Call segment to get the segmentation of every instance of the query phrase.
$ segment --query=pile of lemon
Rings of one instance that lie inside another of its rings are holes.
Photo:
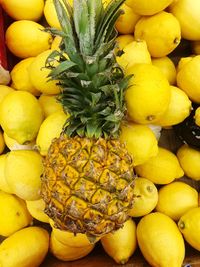
[[[106,253],[118,263],[123,264],[127,262],[138,248],[151,266],[178,267],[183,264],[185,257],[185,241],[196,250],[200,250],[200,218],[199,195],[195,182],[200,180],[200,151],[185,144],[170,148],[160,140],[163,131],[171,131],[172,126],[181,122],[190,115],[192,102],[200,104],[200,90],[198,74],[200,70],[200,0],[126,0],[122,7],[124,11],[115,25],[118,32],[116,52],[123,49],[123,53],[117,54],[117,60],[126,74],[133,74],[125,96],[130,122],[123,124],[120,137],[121,141],[126,142],[127,148],[134,158],[135,170],[137,177],[135,183],[135,206],[130,212],[130,218],[120,230],[105,236],[99,240]],[[7,85],[0,85],[0,227],[0,235],[5,238],[0,245],[0,267],[16,267],[39,266],[44,260],[49,250],[57,258],[64,261],[69,261],[81,258],[87,255],[94,249],[95,245],[90,243],[85,235],[81,234],[76,235],[54,228],[53,223],[44,212],[44,203],[40,196],[40,178],[43,172],[42,158],[46,153],[53,138],[59,136],[67,117],[57,99],[59,88],[54,81],[47,82],[49,70],[43,68],[47,58],[53,49],[59,49],[60,39],[42,30],[48,25],[59,29],[60,27],[52,0],[0,0],[1,4],[6,13],[14,19],[5,34],[6,44],[11,53],[20,60],[11,70],[11,83]],[[182,44],[182,40],[189,40],[192,49],[189,57],[179,57],[177,62],[172,60],[171,53]],[[200,107],[195,114],[196,123],[200,126]],[[42,224],[50,224],[52,231],[46,231]],[[104,0],[105,7],[110,0]]]

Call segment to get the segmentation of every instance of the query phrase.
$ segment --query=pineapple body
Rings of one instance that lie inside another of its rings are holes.
[[[42,195],[46,205],[45,211],[49,217],[53,220],[57,228],[75,233],[85,233],[92,236],[101,236],[109,232],[116,230],[121,227],[128,218],[128,211],[133,205],[134,196],[133,192],[134,182],[134,175],[132,158],[128,153],[125,147],[116,139],[102,139],[104,138],[94,139],[85,137],[83,138],[78,136],[72,137],[67,137],[65,133],[58,138],[54,139],[51,145],[47,156],[44,163],[45,169],[42,181]]]

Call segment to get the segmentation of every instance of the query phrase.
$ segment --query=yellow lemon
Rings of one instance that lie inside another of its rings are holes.
[[[48,116],[43,122],[39,130],[36,140],[36,144],[39,151],[42,156],[45,156],[47,153],[50,145],[53,139],[53,138],[58,137],[61,133],[64,125],[68,117],[69,116],[62,111],[58,111]]]
[[[57,99],[57,95],[46,95],[42,94],[39,98],[38,100],[43,110],[43,111],[45,118],[52,114],[53,113],[59,111],[61,111],[63,108],[61,104]]]
[[[200,207],[196,207],[189,210],[184,214],[182,216],[178,222],[178,225],[179,229],[183,235],[185,240],[194,248],[200,251]]]
[[[127,45],[133,41],[134,41],[134,36],[131,34],[121,34],[117,36],[116,41],[116,54],[119,50],[123,50],[125,47]]]
[[[3,267],[17,267],[15,266],[26,267],[30,266],[32,267],[36,267],[40,266],[46,256],[48,252],[49,244],[49,236],[48,231],[44,229],[36,226],[31,226],[33,227],[28,227],[20,230],[15,233],[4,240],[0,245],[0,265]]]
[[[137,226],[137,236],[139,247],[143,255],[148,262],[151,266],[174,267],[182,266],[183,261],[185,256],[185,249],[184,240],[175,222],[171,218],[166,215],[159,212],[155,212],[144,216],[139,222]]]
[[[22,1],[14,0],[8,0],[10,1],[5,0],[1,0],[1,4],[7,14],[15,20],[28,20],[37,21],[42,17],[43,13],[44,4],[44,0],[20,0]]]
[[[135,222],[131,219],[130,219],[125,222],[123,227],[117,230],[113,233],[109,233],[103,236],[100,241],[105,251],[110,257],[114,259],[116,263],[121,264],[125,264],[133,254],[135,251],[137,246],[136,231],[136,226]]]
[[[181,30],[180,25],[176,17],[170,13],[162,11],[152,16],[144,16],[138,20],[135,26],[135,31],[134,33],[135,39],[144,40],[146,41],[148,49],[152,57],[163,57],[169,54],[179,45],[181,38]]]
[[[194,115],[195,122],[199,127],[200,125],[200,107],[198,107],[195,111],[195,117]]]
[[[27,142],[24,144],[19,144],[15,139],[11,138],[4,132],[4,134],[3,134],[6,146],[11,150],[34,150],[35,148],[35,140],[28,142]]]
[[[8,153],[7,153],[0,155],[0,190],[2,190],[3,192],[10,193],[11,195],[12,191],[9,185],[8,184],[8,183],[5,176],[5,168],[6,160]]]
[[[59,50],[59,45],[61,44],[62,38],[61,36],[55,36],[55,37],[52,42],[51,46],[51,50]]]
[[[95,245],[96,244],[90,244],[86,246],[78,247],[74,247],[64,244],[58,240],[57,239],[55,236],[54,232],[51,233],[50,244],[50,252],[57,258],[63,261],[71,261],[83,258],[84,257],[87,255],[94,249]]]
[[[200,2],[197,0],[193,0],[192,2],[189,0],[180,0],[172,3],[169,7],[169,12],[173,14],[178,20],[181,26],[181,34],[184,39],[193,40],[199,40],[200,38],[200,19],[199,15],[200,9]]]
[[[190,60],[194,57],[192,56],[188,56],[186,57],[182,57],[180,58],[176,67],[177,73],[178,73],[183,66],[187,63],[191,61]]]
[[[123,53],[119,56],[116,57],[118,64],[125,70],[137,63],[147,63],[151,64],[151,56],[147,48],[146,42],[144,41],[133,41],[129,43],[123,48]]]
[[[189,185],[184,182],[173,182],[167,185],[162,186],[159,190],[158,197],[158,202],[156,208],[156,210],[167,215],[173,219],[173,220],[178,221],[183,214],[189,210],[195,207],[198,207],[198,193],[196,189]]]
[[[9,86],[5,85],[0,85],[0,103],[1,103],[6,95],[15,90]]]
[[[36,89],[34,87],[30,81],[28,70],[29,65],[33,62],[34,58],[35,57],[30,57],[25,59],[24,59],[17,63],[13,68],[10,74],[11,75],[12,83],[12,87],[17,90],[28,91],[34,95],[38,97],[41,93]]]
[[[185,92],[191,100],[197,103],[200,103],[200,89],[198,77],[198,74],[200,70],[200,55],[196,55],[196,56],[189,58],[187,62],[181,67],[177,74],[177,83],[178,87],[184,91],[186,91]]]
[[[5,147],[5,142],[3,134],[1,130],[0,131],[0,153],[1,155],[4,151]]]
[[[154,184],[154,183],[147,179],[145,178],[139,177],[135,179],[134,190],[135,197],[134,204],[133,208],[129,211],[129,215],[133,217],[140,217],[145,215],[153,211],[157,204],[158,200],[158,192],[157,188]]]
[[[137,13],[141,15],[152,15],[159,12],[163,10],[173,2],[173,0],[158,0],[160,1],[154,0],[150,1],[146,0],[126,0],[125,3],[129,6]]]
[[[7,192],[0,191],[0,210],[1,214],[0,221],[0,235],[4,236],[6,237],[11,235],[17,231],[27,226],[32,222],[32,218],[27,209],[25,201],[14,195],[6,193]]]
[[[168,80],[171,85],[175,84],[176,82],[176,69],[175,65],[171,59],[167,56],[163,56],[165,57],[157,58],[152,58],[152,64],[156,66],[161,70]]]
[[[0,106],[0,123],[4,131],[10,137],[16,140],[18,143],[23,144],[27,142],[31,141],[35,139],[41,124],[43,120],[43,112],[41,107],[38,101],[35,96],[28,92],[22,91],[13,91],[6,96],[2,102]]]
[[[49,223],[49,218],[45,213],[44,211],[45,207],[45,203],[43,199],[40,199],[36,200],[26,200],[26,202],[27,208],[32,217],[39,221],[46,223]]]
[[[138,21],[141,16],[135,13],[134,10],[125,4],[122,4],[121,9],[122,9],[124,13],[121,15],[120,15],[115,24],[115,26],[117,30],[120,34],[130,34],[134,33],[135,25],[137,21]]]
[[[199,181],[200,179],[200,163],[199,165],[200,159],[200,151],[196,149],[185,144],[184,143],[177,151],[177,157],[179,161],[181,166],[185,173],[185,175],[192,179]]]
[[[15,193],[19,197],[25,200],[36,200],[40,198],[41,176],[43,172],[42,156],[38,152],[29,150],[18,150],[14,151],[10,151],[6,159],[5,168],[5,175],[7,182],[13,193]]]
[[[171,88],[171,96],[169,105],[167,109],[161,118],[155,123],[162,126],[170,126],[175,125],[182,122],[182,121],[188,117],[191,111],[192,107],[192,103],[185,92],[177,87],[175,86],[170,86]]]
[[[199,55],[200,53],[200,40],[196,40],[198,41],[191,41],[191,49],[194,54]]]
[[[45,27],[40,24],[33,21],[27,20],[18,20],[20,21],[15,21],[7,28],[5,36],[6,42],[6,44],[9,50],[16,56],[20,58],[24,58],[37,56],[37,55],[46,50],[49,49],[52,41],[52,37],[49,33],[44,31]]]
[[[167,149],[159,146],[157,155],[151,158],[144,163],[135,167],[136,173],[141,177],[147,178],[156,184],[166,184],[170,183],[177,178],[181,178],[184,174],[183,170],[180,165],[178,159],[174,153]]]
[[[150,158],[154,156],[158,153],[158,142],[154,134],[151,129],[147,126],[133,123],[126,123],[128,124],[123,124],[121,128],[120,138],[121,142],[125,143],[126,147],[130,154],[132,154],[133,158],[133,162],[134,166],[136,166],[145,162]],[[143,146],[142,150],[141,148],[141,143]]]
[[[57,81],[49,81],[48,74],[49,76],[50,71],[49,69],[45,67],[45,63],[49,55],[50,55],[53,50],[47,50],[41,53],[37,56],[35,58],[28,68],[29,76],[31,82],[36,89],[42,93],[47,94],[57,94],[60,92],[60,88],[57,84]]]
[[[144,124],[152,124],[161,118],[164,113],[167,109],[170,101],[171,91],[168,80],[160,70],[158,67],[152,65],[152,64],[139,63],[133,65],[126,70],[126,75],[133,75],[129,82],[128,88],[125,93],[125,99],[127,106],[127,111],[130,119],[137,123]]]

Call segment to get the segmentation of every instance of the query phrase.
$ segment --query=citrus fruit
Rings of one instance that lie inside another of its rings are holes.
[[[0,190],[2,190],[3,192],[10,193],[11,195],[12,191],[11,188],[9,186],[5,176],[5,170],[6,158],[8,154],[9,153],[5,153],[1,155],[0,156]]]
[[[182,266],[183,261],[185,256],[185,249],[184,240],[175,222],[171,218],[166,215],[159,212],[155,212],[146,215],[140,220],[137,226],[137,238],[139,247],[143,255],[148,262],[152,266],[159,266],[166,267],[170,266],[173,267]]]
[[[32,222],[32,218],[27,209],[25,201],[14,195],[1,191],[0,192],[0,210],[1,214],[0,221],[0,235],[6,237],[11,235],[17,231],[23,228],[28,226]]]
[[[156,210],[167,215],[173,219],[173,220],[178,221],[183,214],[189,210],[193,208],[198,206],[198,194],[197,190],[188,184],[184,182],[177,181],[163,186],[159,189],[158,196],[158,202],[156,208]]]
[[[194,248],[200,251],[200,207],[196,207],[189,210],[181,216],[180,220],[178,221],[178,225],[179,229],[183,235],[185,240]]]
[[[158,67],[163,73],[166,77],[170,84],[171,85],[175,84],[176,82],[176,69],[175,65],[171,59],[167,56],[163,56],[165,57],[156,58],[152,58],[152,64]]]
[[[131,34],[119,34],[116,39],[116,50],[114,51],[118,52],[119,50],[123,50],[125,47],[127,45],[133,41],[134,41],[134,36]]]
[[[43,112],[38,101],[35,96],[28,92],[22,91],[13,91],[6,96],[2,102],[0,106],[0,123],[4,131],[10,137],[16,140],[19,144],[24,144],[35,139],[41,124],[43,120]]]
[[[167,109],[170,101],[171,91],[168,80],[160,70],[158,67],[152,65],[152,64],[139,63],[133,65],[126,70],[126,75],[133,75],[129,82],[128,88],[125,92],[125,99],[127,106],[127,111],[130,119],[137,123],[144,124],[152,124],[161,118],[164,113]]]
[[[25,200],[36,200],[40,198],[41,176],[43,172],[43,168],[42,157],[38,152],[29,150],[18,150],[14,151],[10,151],[6,159],[5,168],[5,176],[8,184],[14,194],[21,198]]]
[[[62,106],[60,102],[57,99],[58,96],[56,95],[46,95],[42,94],[38,99],[39,102],[43,110],[43,111],[45,118],[49,116],[50,115],[55,112],[60,111],[62,110]]]
[[[40,53],[50,48],[51,43],[52,41],[52,37],[49,33],[44,31],[45,27],[40,24],[33,21],[27,20],[18,20],[20,21],[15,21],[7,28],[5,36],[6,42],[6,44],[9,50],[16,56],[20,58],[24,58],[37,56]]]
[[[200,70],[200,55],[196,55],[196,56],[189,58],[187,62],[181,67],[179,67],[179,70],[177,74],[177,83],[178,87],[184,91],[193,102],[200,103],[200,89],[199,85],[198,74]]]
[[[151,129],[147,126],[133,123],[126,123],[128,124],[123,124],[121,128],[120,138],[121,142],[125,143],[127,149],[130,154],[132,154],[133,158],[133,162],[134,166],[136,166],[145,162],[150,158],[154,156],[158,153],[158,142],[154,134]],[[143,149],[141,149],[141,142],[143,145]]]
[[[60,36],[55,36],[55,37],[52,42],[51,46],[51,50],[58,50],[59,48],[60,43],[61,45],[62,37]]]
[[[133,254],[135,251],[137,246],[136,231],[136,226],[135,222],[131,219],[130,219],[125,222],[123,227],[117,230],[113,233],[109,233],[103,236],[100,240],[103,247],[105,251],[110,257],[114,259],[116,263],[121,264],[125,264]]]
[[[156,184],[166,184],[170,183],[177,178],[181,178],[184,174],[183,170],[180,165],[178,159],[174,153],[167,149],[162,147],[158,147],[158,151],[157,155],[151,158],[144,163],[135,167],[136,173],[141,177],[149,179],[151,181]]]
[[[1,0],[1,4],[5,11],[9,16],[15,20],[26,20],[37,21],[42,17],[43,13],[44,4],[44,0],[19,0],[21,1],[15,0],[8,0],[10,1],[5,0]]]
[[[28,210],[32,217],[39,221],[46,223],[49,223],[49,218],[45,213],[44,211],[45,207],[45,203],[43,199],[40,199],[36,200],[26,200],[26,205]]]
[[[11,75],[12,83],[12,87],[17,90],[27,91],[31,93],[36,96],[39,96],[41,93],[36,89],[34,87],[30,81],[28,70],[29,65],[31,64],[34,59],[34,57],[28,57],[30,58],[23,59],[14,66],[10,74]]]
[[[52,81],[54,80],[49,81],[48,74],[49,76],[50,71],[49,69],[45,67],[45,63],[48,57],[51,53],[54,50],[46,50],[38,55],[38,57],[37,55],[31,64],[30,64],[28,69],[29,75],[30,80],[33,85],[36,89],[42,93],[47,94],[57,94],[60,92],[60,88],[57,84],[57,81]]]
[[[170,86],[171,90],[171,96],[169,105],[167,109],[161,118],[155,123],[157,124],[162,126],[162,127],[166,126],[170,126],[175,125],[182,122],[183,121],[188,117],[191,111],[192,107],[192,103],[185,92],[177,87],[175,86]]]
[[[11,138],[4,132],[4,134],[3,134],[6,146],[11,150],[34,150],[35,148],[35,140],[28,142],[27,142],[24,144],[19,144],[15,139]]]
[[[198,107],[195,111],[195,117],[194,115],[195,122],[199,127],[200,125],[200,107]]]
[[[15,90],[9,86],[5,85],[1,85],[0,83],[0,105],[2,101],[6,95]]]
[[[151,2],[147,0],[126,0],[125,4],[126,3],[129,6],[137,13],[141,15],[152,15],[159,12],[163,10],[173,2],[173,0],[162,0],[158,1],[156,0],[152,0]]]
[[[139,177],[138,176],[135,180],[134,187],[134,192],[135,196],[134,205],[132,209],[130,210],[129,215],[133,217],[140,217],[145,215],[153,211],[157,204],[158,200],[158,192],[157,188],[154,184],[154,183],[149,180],[145,178]]]
[[[20,230],[16,232],[4,240],[0,245],[0,262],[1,266],[12,267],[20,266],[21,267],[25,267],[29,266],[36,267],[40,266],[47,254],[49,246],[49,235],[47,231],[41,227],[35,226],[31,226]]]
[[[4,151],[5,147],[5,142],[3,134],[3,133],[0,129],[0,153],[1,155]]]
[[[152,16],[144,16],[138,20],[135,26],[135,31],[134,33],[135,39],[144,40],[146,41],[148,49],[152,57],[163,57],[169,54],[179,45],[181,38],[181,30],[180,25],[176,17],[170,13],[162,11]]]
[[[177,151],[177,157],[179,161],[181,166],[185,173],[185,175],[192,179],[199,181],[200,179],[200,163],[199,165],[200,159],[200,151],[196,149],[185,144],[181,145]]]

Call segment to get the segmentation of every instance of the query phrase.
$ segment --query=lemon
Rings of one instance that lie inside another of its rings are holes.
[[[30,80],[34,87],[42,93],[47,94],[57,94],[60,92],[60,88],[57,84],[57,81],[52,81],[54,80],[49,81],[48,74],[49,76],[50,70],[45,67],[45,63],[47,59],[47,58],[51,53],[54,50],[47,50],[41,53],[37,56],[35,58],[28,68],[29,76]]]
[[[0,266],[5,267],[14,267],[18,266],[23,267],[38,267],[43,261],[47,254],[49,246],[49,236],[48,232],[44,229],[40,227],[36,226],[31,226],[33,227],[28,227],[20,230],[15,233],[4,240],[0,245]]]
[[[196,189],[189,185],[184,182],[173,182],[171,183],[163,186],[159,189],[158,198],[158,202],[156,208],[156,210],[167,215],[173,219],[173,220],[178,221],[183,214],[189,210],[198,206],[198,193]]]
[[[170,86],[171,88],[171,96],[169,105],[167,109],[161,118],[155,123],[162,126],[170,126],[175,125],[182,122],[183,121],[188,117],[192,109],[192,103],[185,92],[177,87],[175,86]]]
[[[145,258],[151,266],[171,267],[175,267],[182,266],[183,261],[185,256],[185,249],[184,240],[175,222],[171,218],[166,215],[159,212],[155,212],[144,216],[139,222],[137,226],[137,238],[140,250]]]
[[[199,40],[200,38],[200,19],[199,15],[200,9],[200,4],[199,0],[193,0],[192,2],[189,0],[178,0],[180,1],[176,1],[169,6],[169,12],[173,14],[178,20],[181,26],[181,32],[182,36],[184,39],[193,40]]]
[[[116,52],[120,51],[118,50],[123,50],[125,47],[127,45],[133,41],[135,40],[133,35],[131,34],[119,34],[116,39]]]
[[[200,70],[200,55],[196,55],[196,56],[189,58],[189,59],[180,69],[177,74],[177,83],[178,87],[184,91],[186,91],[185,92],[191,100],[197,103],[200,103],[200,89],[199,85],[198,74]]]
[[[5,168],[6,160],[8,153],[6,153],[1,155],[0,156],[0,190],[1,190],[7,193],[12,193],[12,191],[8,184],[8,183],[5,176]]]
[[[6,44],[9,50],[16,56],[20,58],[24,58],[37,56],[37,55],[46,50],[49,49],[52,41],[52,37],[49,33],[44,31],[45,27],[40,24],[36,22],[28,20],[18,20],[20,21],[15,21],[7,28],[5,36]]]
[[[5,147],[5,142],[3,134],[1,130],[0,131],[0,153],[1,155],[4,151]]]
[[[11,150],[34,150],[35,148],[35,140],[28,142],[25,143],[27,144],[19,144],[16,140],[11,138],[4,132],[4,138],[6,146]]]
[[[179,60],[176,68],[177,72],[178,73],[183,66],[187,63],[191,61],[190,60],[194,57],[192,56],[189,56],[185,57],[181,57]]]
[[[152,0],[151,2],[147,0],[127,0],[124,2],[134,10],[134,12],[135,12],[141,15],[152,15],[157,13],[163,10],[173,2],[173,0],[162,0],[156,1],[158,0]]]
[[[120,15],[115,24],[115,26],[117,30],[120,34],[133,34],[134,32],[136,22],[138,21],[141,16],[135,13],[134,10],[125,4],[121,4],[123,5],[120,7],[122,9],[124,13],[121,15]]]
[[[195,122],[199,127],[200,125],[200,107],[198,107],[195,111],[195,117],[194,115]]]
[[[71,261],[83,258],[84,257],[87,255],[94,249],[95,245],[96,244],[89,244],[88,246],[76,247],[72,247],[62,243],[63,242],[58,241],[56,237],[55,236],[54,232],[51,233],[50,244],[50,252],[57,258],[63,261]]]
[[[200,207],[196,207],[189,210],[184,214],[182,216],[178,222],[178,226],[184,237],[184,238],[191,246],[199,251],[200,251]]]
[[[181,166],[185,173],[185,175],[192,179],[199,181],[200,179],[200,163],[199,165],[200,159],[200,151],[196,149],[185,144],[184,143],[177,151],[177,157],[179,161]]]
[[[135,251],[137,246],[136,231],[136,226],[135,222],[131,219],[130,219],[125,222],[123,227],[117,230],[113,233],[109,233],[103,236],[100,241],[105,251],[110,257],[114,259],[116,263],[121,264],[125,264],[133,254]]]
[[[0,105],[6,95],[10,94],[9,93],[14,91],[14,89],[9,86],[4,85],[0,85]]]
[[[158,200],[158,192],[157,188],[154,184],[154,183],[149,180],[145,178],[139,177],[138,176],[135,180],[134,189],[135,198],[134,203],[134,207],[129,211],[129,215],[133,217],[140,217],[145,215],[153,211],[157,204]]]
[[[26,202],[27,208],[32,217],[39,221],[46,223],[49,223],[49,218],[45,213],[44,211],[45,207],[45,203],[43,199],[40,199],[36,200],[26,200]]]
[[[176,82],[176,69],[175,65],[171,59],[167,56],[163,56],[165,57],[156,58],[152,58],[152,64],[156,66],[161,70],[168,80],[171,85],[174,85]]]
[[[199,55],[200,53],[200,40],[196,40],[198,41],[191,41],[191,49],[194,54]]]
[[[62,38],[61,36],[55,36],[55,37],[52,42],[51,46],[51,50],[59,50],[59,45],[61,44]]]
[[[46,95],[42,94],[39,98],[38,100],[43,110],[43,111],[45,118],[49,116],[50,115],[55,112],[60,111],[63,109],[61,104],[57,99],[58,96],[56,95]]]
[[[43,122],[39,130],[36,140],[36,144],[39,151],[42,156],[45,156],[47,153],[50,145],[53,139],[60,136],[61,133],[64,125],[68,117],[63,111],[58,111],[48,116]]]
[[[32,218],[27,209],[25,201],[21,199],[14,195],[1,191],[0,192],[0,210],[1,214],[0,219],[0,235],[1,235],[6,237],[11,235],[17,231],[27,226],[32,222]]]
[[[133,41],[129,43],[123,48],[123,53],[119,56],[116,57],[116,59],[119,65],[125,70],[137,63],[147,63],[151,64],[151,56],[147,48],[146,42],[144,41]]]
[[[129,86],[125,93],[125,99],[127,106],[127,111],[130,119],[137,123],[144,124],[152,124],[161,118],[164,113],[167,109],[170,101],[171,91],[168,80],[160,70],[158,67],[152,65],[152,64],[139,63],[133,65],[126,70],[126,75],[133,75],[129,82]]]
[[[150,158],[154,156],[158,153],[158,142],[154,134],[151,129],[147,126],[133,123],[126,123],[128,124],[123,124],[121,128],[120,138],[121,142],[125,143],[127,149],[130,154],[132,154],[133,158],[133,162],[134,166],[136,166],[145,162]],[[143,147],[141,148],[141,143]]]
[[[5,175],[7,182],[13,193],[15,193],[19,197],[25,200],[36,200],[40,198],[41,176],[43,172],[42,156],[38,152],[29,150],[18,150],[14,151],[10,151],[6,159],[5,168]]]
[[[10,74],[11,75],[12,83],[12,87],[17,90],[27,91],[31,93],[36,96],[40,96],[40,92],[36,89],[34,87],[30,81],[28,70],[29,65],[33,62],[34,58],[35,57],[30,57],[25,59],[24,59],[17,63],[13,68]]]
[[[5,0],[1,0],[1,4],[7,14],[15,20],[28,20],[37,21],[42,17],[43,13],[44,4],[44,0],[20,0],[22,1],[14,0],[8,0],[10,1]]]
[[[152,16],[144,16],[138,20],[135,26],[135,31],[134,33],[135,39],[144,40],[146,41],[148,49],[152,57],[163,57],[169,54],[179,45],[181,38],[181,30],[180,25],[176,17],[170,13],[162,11]]]
[[[4,131],[10,137],[16,140],[18,143],[23,144],[30,141],[34,140],[36,137],[41,124],[43,120],[43,112],[41,107],[38,101],[35,96],[28,92],[22,91],[13,91],[6,96],[2,102],[0,106],[0,123]]]
[[[180,165],[178,159],[174,153],[167,149],[159,146],[157,155],[151,158],[144,163],[135,167],[136,173],[141,177],[147,178],[151,181],[156,184],[166,184],[170,183],[177,178],[181,178],[184,174],[183,170]]]

